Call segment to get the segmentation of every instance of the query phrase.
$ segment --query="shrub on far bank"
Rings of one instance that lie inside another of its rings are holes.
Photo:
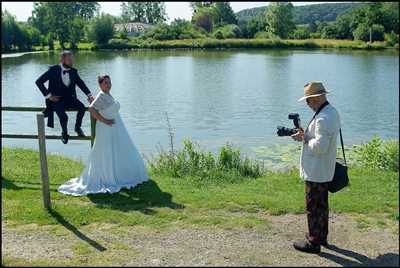
[[[398,48],[399,42],[399,35],[395,33],[393,31],[390,33],[385,33],[384,35],[384,39],[387,45],[390,46],[396,47],[397,46]]]
[[[356,40],[369,41],[370,39],[370,28],[368,25],[360,23],[353,33],[354,39]],[[383,26],[378,24],[374,24],[373,26],[372,24],[372,41],[383,41],[384,39],[384,28]]]
[[[237,38],[241,36],[241,32],[240,29],[237,25],[233,24],[229,24],[219,28],[214,31],[213,36],[218,39]]]
[[[309,39],[310,37],[310,32],[307,27],[298,27],[290,34],[290,38],[293,39],[300,39],[298,40]]]
[[[157,40],[172,40],[189,39],[202,38],[206,36],[198,30],[188,21],[180,19],[176,19],[169,25],[163,22],[148,32],[144,34],[143,39],[147,39],[149,38]]]
[[[367,168],[376,169],[388,170],[393,171],[399,171],[399,140],[392,140],[384,141],[377,136],[374,136],[371,140],[364,144],[354,147],[356,161],[360,165]]]
[[[260,31],[258,32],[254,35],[254,39],[280,39],[279,37],[269,32],[264,31]]]

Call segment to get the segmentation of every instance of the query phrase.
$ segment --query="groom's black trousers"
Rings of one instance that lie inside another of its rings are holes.
[[[61,97],[59,101],[55,102],[51,102],[52,104],[53,109],[56,113],[59,118],[62,129],[63,132],[68,133],[67,127],[68,119],[68,115],[67,115],[65,110],[70,108],[77,109],[78,109],[78,111],[76,119],[75,128],[77,128],[81,127],[83,118],[85,113],[85,108],[84,104],[77,99],[78,98],[67,96],[69,97]]]

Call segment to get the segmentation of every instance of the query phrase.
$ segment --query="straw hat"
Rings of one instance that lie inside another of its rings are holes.
[[[299,102],[311,97],[315,97],[330,93],[326,90],[321,81],[313,81],[304,85],[304,96],[302,97],[298,100]]]

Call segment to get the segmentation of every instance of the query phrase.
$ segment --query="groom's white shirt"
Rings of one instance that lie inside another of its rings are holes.
[[[64,71],[66,71],[70,70],[70,68],[66,68],[61,64],[59,64],[61,68],[61,76],[63,84],[68,87],[70,84],[71,83],[69,74],[68,72],[64,74]],[[52,96],[50,92],[45,98],[47,99]],[[91,94],[87,95],[90,96],[91,96]]]
[[[64,72],[62,71],[69,70],[70,70],[70,68],[66,68],[61,64],[59,64],[61,68],[61,78],[64,85],[68,87],[70,84],[70,77],[68,72],[64,74]],[[45,98],[48,98],[52,96],[50,92]]]

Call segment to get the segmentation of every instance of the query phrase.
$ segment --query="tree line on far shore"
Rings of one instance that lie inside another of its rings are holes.
[[[192,13],[192,20],[176,19],[167,25],[167,16],[164,2],[123,2],[121,6],[121,16],[114,16],[99,12],[100,7],[97,2],[35,2],[33,11],[27,22],[18,22],[13,15],[6,11],[2,12],[2,52],[31,50],[33,46],[46,46],[50,49],[54,49],[55,40],[59,42],[61,48],[76,48],[79,42],[90,42],[100,45],[132,39],[125,29],[116,33],[114,25],[118,23],[139,22],[153,25],[152,29],[137,37],[141,40],[169,40],[210,38],[219,39],[245,38],[268,39],[337,39],[360,40],[368,42],[379,41],[386,41],[388,46],[398,46],[399,28],[399,4],[395,2],[371,2],[337,16],[335,21],[331,22],[312,21],[305,25],[295,25],[293,17],[293,5],[289,2],[272,2],[262,15],[257,16],[245,22],[239,20],[228,2],[190,2]]]

